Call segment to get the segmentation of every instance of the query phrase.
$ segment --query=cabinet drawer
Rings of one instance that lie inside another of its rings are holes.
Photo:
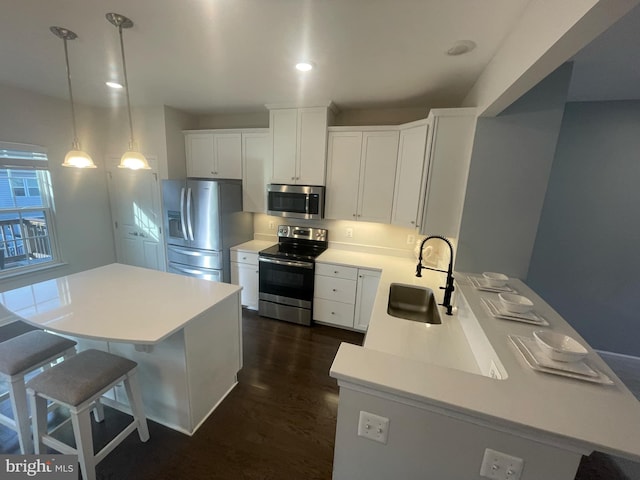
[[[334,277],[352,280],[357,280],[357,268],[331,264],[316,263],[315,269],[316,275],[321,275],[330,277]]]
[[[318,298],[314,298],[313,313],[313,319],[321,322],[353,328],[354,306],[355,305]]]
[[[230,250],[230,260],[236,262],[240,263],[244,263],[258,266],[258,252],[246,252],[242,251]]]
[[[314,296],[321,298],[340,302],[353,304],[355,303],[356,287],[356,281],[330,277],[315,275],[315,283]]]

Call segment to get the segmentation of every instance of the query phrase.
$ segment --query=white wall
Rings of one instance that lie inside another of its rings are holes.
[[[1,291],[115,262],[115,249],[111,230],[109,204],[103,158],[104,133],[103,111],[76,105],[79,140],[83,148],[92,156],[99,168],[88,170],[79,170],[61,167],[65,154],[71,148],[72,132],[69,102],[33,93],[14,87],[0,85],[0,140],[39,145],[47,147],[55,200],[56,228],[63,259],[68,265],[50,270],[24,275],[14,279],[2,280]]]
[[[165,127],[167,162],[167,176],[161,178],[178,179],[186,178],[186,159],[184,135],[182,131],[196,128],[198,120],[196,116],[181,111],[170,107],[164,106],[164,113]]]
[[[456,266],[456,270],[471,272],[498,271],[517,278],[526,279],[529,263],[553,160],[571,74],[571,65],[566,63],[496,118],[482,117],[478,119],[459,238]]]

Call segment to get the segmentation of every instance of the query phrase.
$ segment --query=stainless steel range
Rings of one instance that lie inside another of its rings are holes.
[[[280,225],[277,232],[279,244],[259,252],[259,315],[305,325],[311,325],[314,288],[315,258],[328,248],[328,230],[308,227]]]

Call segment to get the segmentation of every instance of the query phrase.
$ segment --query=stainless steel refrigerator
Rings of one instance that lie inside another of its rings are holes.
[[[162,185],[163,201],[163,212],[168,266],[167,271],[215,281],[230,282],[230,247],[251,240],[253,236],[253,214],[242,211],[242,186],[240,180],[211,180],[187,179],[185,180],[164,180]]]

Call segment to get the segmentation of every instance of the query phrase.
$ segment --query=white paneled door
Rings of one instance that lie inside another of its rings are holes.
[[[117,168],[118,159],[107,162],[107,174],[112,220],[116,248],[117,262],[126,264],[159,270],[165,270],[165,263],[162,233],[162,216],[158,177],[154,170],[141,170],[135,171]],[[149,163],[154,163],[151,158]]]

